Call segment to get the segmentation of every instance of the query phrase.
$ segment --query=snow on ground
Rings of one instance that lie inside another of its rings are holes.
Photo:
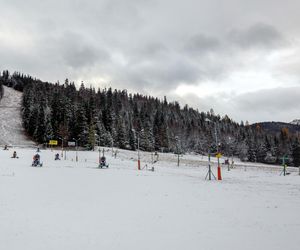
[[[300,241],[300,177],[295,169],[289,176],[280,176],[281,169],[277,167],[239,166],[228,172],[224,166],[222,171],[223,181],[205,181],[207,170],[204,156],[184,155],[181,167],[176,167],[176,157],[171,154],[160,154],[158,163],[151,165],[151,154],[142,153],[142,166],[155,167],[155,172],[144,170],[138,171],[136,160],[137,153],[120,150],[116,159],[112,157],[112,151],[105,151],[110,165],[108,169],[97,169],[98,152],[78,151],[79,162],[75,162],[75,151],[69,151],[66,155],[66,160],[54,161],[54,154],[59,151],[43,150],[41,156],[44,164],[42,168],[31,167],[32,156],[36,152],[32,149],[16,148],[8,151],[0,150],[0,233],[1,249],[10,250],[28,249],[32,250],[69,249],[76,250],[89,249],[131,249],[180,250],[209,249],[252,250],[299,249]],[[14,149],[18,152],[19,159],[10,158]],[[216,172],[216,167],[213,163],[213,171]]]
[[[33,146],[34,142],[28,140],[24,135],[24,129],[22,128],[22,124],[20,111],[21,105],[22,93],[10,88],[4,86],[4,95],[0,102],[0,145],[14,145]]]

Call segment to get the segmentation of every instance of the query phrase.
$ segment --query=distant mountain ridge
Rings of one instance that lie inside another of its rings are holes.
[[[294,120],[290,123],[278,122],[271,121],[273,122],[267,122],[255,123],[250,126],[255,127],[259,127],[266,131],[267,132],[274,134],[280,133],[280,132],[283,128],[287,128],[289,131],[289,132],[294,134],[298,132],[300,132],[300,120]]]
[[[289,123],[295,125],[300,125],[300,119],[295,119],[291,122]]]

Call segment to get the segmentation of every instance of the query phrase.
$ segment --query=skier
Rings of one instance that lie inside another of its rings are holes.
[[[4,150],[8,150],[8,146],[6,144],[3,149]]]

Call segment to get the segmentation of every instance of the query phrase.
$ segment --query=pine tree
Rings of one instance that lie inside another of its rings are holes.
[[[4,93],[3,84],[0,76],[0,101],[2,98]]]
[[[249,152],[249,148],[246,142],[247,141],[244,141],[240,144],[239,149],[239,157],[241,161],[248,161],[249,157],[248,150]]]
[[[76,117],[76,127],[75,129],[76,133],[76,138],[79,138],[80,142],[81,145],[86,146],[88,143],[88,136],[89,132],[88,129],[88,125],[84,107],[81,105],[80,104],[77,108]]]
[[[156,151],[160,150],[162,144],[160,134],[161,127],[160,120],[160,115],[158,110],[155,115],[153,128],[154,134],[154,147]]]
[[[120,118],[118,121],[117,130],[117,134],[115,142],[116,143],[115,145],[122,149],[124,149],[128,148],[129,144],[127,140],[127,137],[125,127],[124,120],[123,122]]]
[[[291,160],[296,148],[293,145],[295,136],[284,128],[279,135],[270,134],[262,129],[261,125],[252,126],[247,122],[239,124],[233,121],[226,115],[222,118],[213,111],[207,112],[200,112],[187,106],[181,108],[177,102],[171,103],[164,96],[163,100],[138,94],[127,94],[126,90],[121,91],[109,89],[98,89],[96,93],[94,88],[86,89],[82,81],[80,88],[76,90],[75,84],[67,79],[62,85],[58,82],[54,84],[46,83],[15,71],[12,75],[5,70],[0,77],[0,85],[10,86],[23,92],[22,111],[23,124],[28,135],[33,136],[37,141],[42,142],[61,135],[62,126],[67,133],[64,137],[80,139],[79,143],[83,146],[93,145],[93,137],[95,133],[102,146],[118,146],[135,150],[137,139],[132,129],[140,133],[140,143],[141,149],[149,151],[153,150],[176,151],[176,144],[175,135],[179,138],[182,150],[199,152],[216,151],[216,147],[213,123],[206,122],[206,118],[218,123],[218,138],[221,143],[222,153],[238,155],[244,160],[274,163],[275,157],[279,163],[282,155],[287,155]],[[230,136],[232,143],[228,142]]]
[[[96,142],[96,136],[99,136],[96,133],[95,125],[94,125],[92,121],[90,125],[89,124],[88,140],[88,145],[89,149],[90,149],[94,151]]]
[[[298,140],[294,143],[292,153],[293,161],[293,165],[296,167],[300,167],[300,144]]]
[[[129,140],[128,138],[129,142],[129,146],[131,150],[136,150],[136,145],[135,141],[136,141],[135,137],[131,123],[130,124],[128,134]]]
[[[30,115],[28,121],[29,126],[28,127],[28,134],[32,136],[34,136],[34,132],[35,133],[38,122],[38,118],[39,112],[38,104],[37,106],[36,104],[32,106],[30,111]]]
[[[37,121],[37,126],[36,124],[35,130],[33,135],[36,140],[41,143],[45,143],[47,141],[46,134],[46,125],[45,114],[44,107],[43,105],[39,107],[39,109]]]
[[[51,123],[51,111],[49,107],[46,107],[44,113],[45,111],[45,141],[48,141],[53,138],[53,131]]]

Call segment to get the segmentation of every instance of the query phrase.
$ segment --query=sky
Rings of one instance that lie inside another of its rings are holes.
[[[79,0],[12,0],[8,1],[0,0],[0,70],[20,71],[45,81],[62,82],[67,78],[79,85],[83,81],[87,87],[91,86],[103,88],[108,87],[127,90],[132,93],[137,92],[162,98],[166,96],[169,101],[178,101],[182,106],[186,104],[201,111],[207,112],[212,108],[216,114],[227,115],[237,122],[244,121],[254,122],[271,121],[289,122],[300,117],[300,0],[207,0],[91,0],[87,1]]]

